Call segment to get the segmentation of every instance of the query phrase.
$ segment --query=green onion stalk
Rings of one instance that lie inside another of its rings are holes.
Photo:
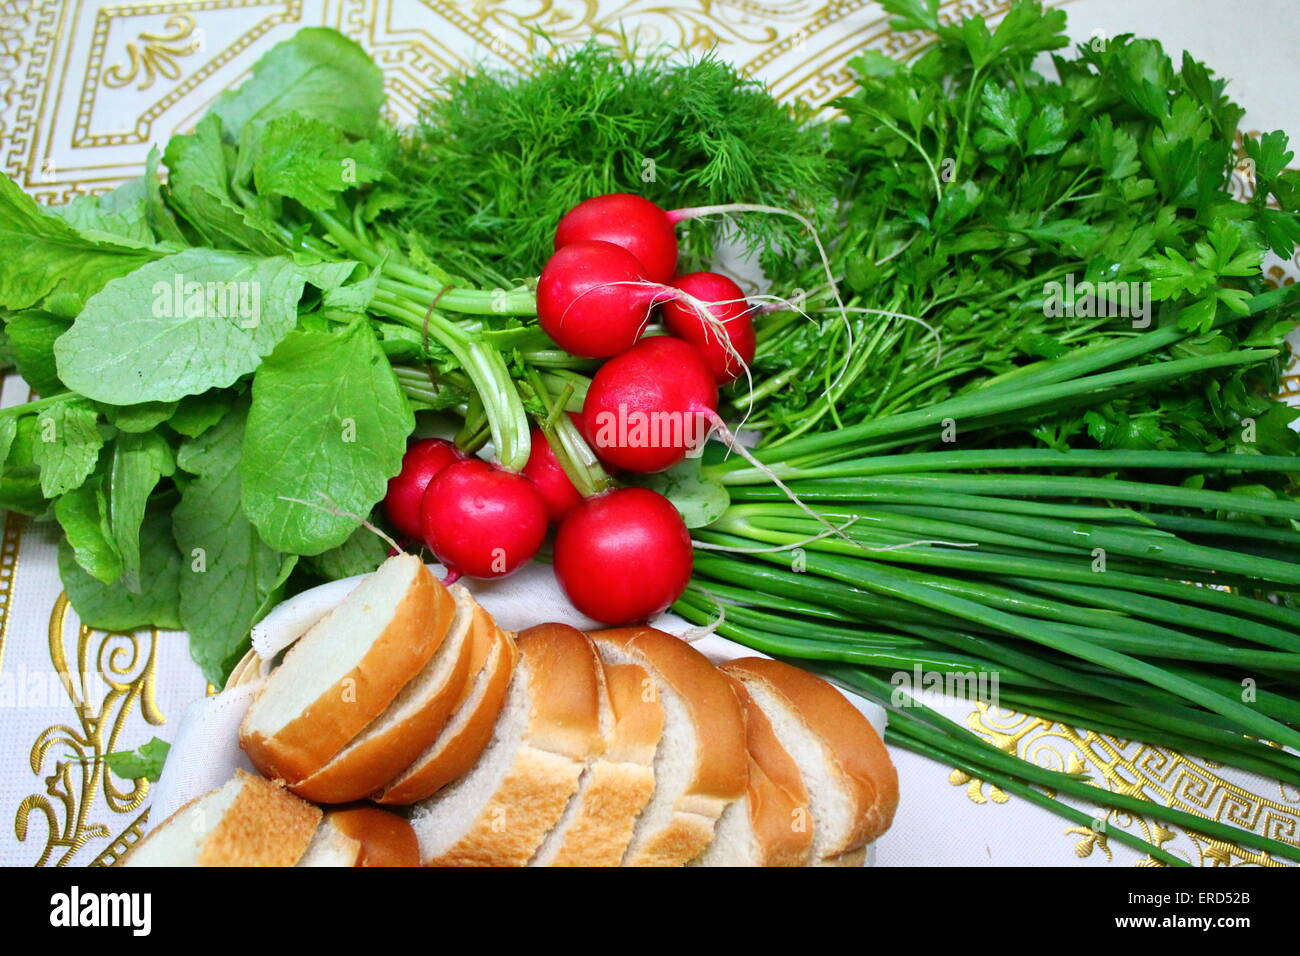
[[[735,458],[704,465],[703,474],[725,487],[732,503],[718,519],[692,532],[698,552],[693,582],[673,608],[684,617],[764,653],[803,663],[891,708],[890,741],[971,773],[1076,820],[1079,812],[1040,793],[1034,786],[1159,819],[1287,859],[1300,860],[1299,846],[1095,787],[1073,776],[1044,770],[994,748],[976,734],[892,692],[894,675],[921,670],[998,678],[1000,704],[1057,722],[1181,751],[1294,785],[1300,784],[1300,567],[1300,505],[1291,494],[1300,460],[1283,456],[1140,450],[975,447],[1009,421],[1048,419],[1069,403],[1103,401],[1189,376],[1272,360],[1269,350],[1248,349],[1142,364],[1141,359],[1188,336],[1175,325],[1035,365],[940,403],[782,442],[756,451],[763,468]],[[956,421],[967,447],[942,451],[930,442],[938,428]],[[1284,288],[1254,297],[1250,315],[1284,304],[1295,292]],[[1254,481],[1250,495],[1201,486]],[[1168,854],[1136,841],[1156,862],[1172,862]],[[767,468],[781,478],[800,505],[771,483]],[[1189,473],[1201,477],[1193,488],[1178,484]]]

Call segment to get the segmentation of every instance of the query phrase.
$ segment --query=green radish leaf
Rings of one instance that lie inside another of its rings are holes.
[[[116,441],[110,471],[109,525],[114,545],[122,560],[121,586],[137,594],[142,588],[140,545],[140,529],[150,495],[161,477],[169,476],[174,472],[175,464],[171,448],[157,431],[143,434],[122,433]]]
[[[388,556],[389,544],[368,528],[359,526],[341,545],[306,559],[306,563],[313,572],[328,580],[336,580],[374,571]]]
[[[339,194],[360,184],[376,181],[383,176],[382,160],[374,146],[366,141],[350,142],[339,129],[323,122],[296,114],[278,117],[267,124],[258,143],[252,171],[259,195],[277,195],[294,199],[309,209],[322,212],[333,207]]]
[[[366,311],[376,292],[381,271],[375,268],[368,277],[357,282],[338,286],[326,290],[323,299],[323,305],[327,314],[340,313],[362,313]],[[412,332],[417,338],[421,337],[419,332],[404,326],[385,324],[382,331],[386,332],[391,328]]]
[[[46,213],[9,178],[0,175],[0,243],[6,251],[5,267],[0,272],[0,307],[16,310],[30,308],[54,293],[70,294],[84,299],[97,291],[109,280],[126,274],[159,257],[163,253],[150,247],[114,241],[101,241],[84,236],[62,219]]]
[[[161,154],[157,147],[152,146],[147,157],[143,180],[145,195],[147,219],[154,233],[162,240],[188,246],[188,240],[178,224],[173,213],[164,200],[158,169],[161,158]]]
[[[32,448],[33,461],[40,469],[41,488],[46,498],[54,498],[81,485],[94,469],[104,442],[98,427],[96,409],[88,402],[80,398],[60,402],[37,413],[36,418],[37,430]]]
[[[37,439],[37,414],[30,414],[15,417],[5,416],[0,421],[13,422],[12,435],[6,425],[0,439],[8,443],[8,453],[4,461],[3,475],[0,479],[0,508],[31,516],[42,516],[49,510],[48,502],[42,492],[40,472],[35,460],[35,447]]]
[[[55,516],[63,530],[76,562],[86,573],[106,585],[114,584],[122,575],[122,559],[113,542],[107,516],[108,504],[101,477],[97,476],[79,488],[64,494],[56,502],[54,508]]]
[[[25,311],[14,315],[5,327],[13,354],[15,365],[21,376],[38,395],[47,396],[63,391],[64,387],[58,376],[54,353],[54,341],[72,325],[69,321],[43,311]]]
[[[282,246],[259,220],[260,212],[241,206],[229,192],[230,172],[227,159],[227,147],[223,144],[221,121],[210,114],[198,124],[193,133],[173,137],[166,149],[165,160],[169,170],[168,194],[173,205],[209,244],[220,247],[243,249],[269,255],[283,251]]]
[[[255,375],[242,467],[245,510],[270,546],[297,554],[314,555],[342,544],[359,524],[355,518],[339,516],[282,499],[288,497],[336,507],[363,516],[385,495],[388,479],[398,472],[408,436],[414,427],[414,417],[368,321],[360,318],[337,334],[299,330],[288,335]]]
[[[286,258],[262,258],[208,249],[192,249],[163,258],[109,284],[89,301],[73,326],[55,345],[59,374],[68,387],[95,400],[119,406],[152,401],[172,401],[216,387],[226,387],[255,369],[296,324],[298,303],[307,277],[303,267]]]
[[[165,514],[155,513],[147,516],[140,530],[141,577],[150,583],[141,593],[134,593],[116,584],[109,585],[95,579],[78,564],[72,546],[66,539],[60,542],[58,563],[64,590],[82,622],[88,626],[113,631],[131,630],[145,625],[177,630],[181,625],[178,605],[180,558],[171,534],[171,523]]]
[[[19,417],[12,415],[0,417],[0,474],[3,474],[5,470],[4,466],[7,460],[17,432]]]
[[[374,130],[379,121],[384,98],[382,73],[367,53],[355,42],[330,28],[301,28],[292,38],[275,46],[254,64],[252,77],[238,88],[219,97],[209,114],[219,117],[230,135],[238,140],[246,126],[265,124],[284,114],[297,113],[336,126],[354,137],[364,137]]]
[[[720,518],[730,505],[730,496],[722,484],[712,479],[704,477],[701,470],[702,462],[700,457],[686,459],[664,472],[635,478],[631,483],[657,492],[665,496],[677,509],[688,528],[698,528],[707,526]]]
[[[100,404],[99,410],[109,422],[121,431],[131,433],[145,433],[151,431],[171,417],[177,407],[178,402],[147,402],[135,405],[121,406]]]
[[[106,754],[104,759],[110,771],[117,776],[126,780],[144,779],[156,783],[160,778],[163,766],[170,750],[170,744],[154,736],[146,743],[134,751],[120,751]]]
[[[127,182],[105,194],[80,196],[66,204],[49,207],[50,213],[62,219],[87,238],[143,246],[153,245],[156,240],[149,221],[145,184],[141,178]]]
[[[281,554],[268,546],[245,516],[241,506],[240,458],[243,450],[247,408],[243,402],[199,437],[185,441],[178,454],[178,467],[199,476],[185,487],[173,515],[173,533],[181,555],[179,611],[190,636],[190,653],[209,681],[219,685],[248,647],[248,634],[294,565],[295,557]]]
[[[187,396],[179,401],[174,412],[168,421],[169,426],[178,433],[188,438],[196,438],[215,425],[227,414],[234,400],[231,392],[215,389],[201,394]]]

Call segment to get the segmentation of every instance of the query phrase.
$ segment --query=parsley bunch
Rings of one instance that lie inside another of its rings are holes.
[[[977,16],[952,25],[939,23],[937,2],[890,0],[895,29],[931,31],[937,41],[909,65],[872,51],[853,61],[859,89],[837,103],[848,121],[833,125],[834,156],[847,169],[840,186],[835,261],[854,305],[921,320],[861,313],[851,346],[838,315],[823,308],[811,323],[775,313],[763,324],[756,381],[780,379],[734,401],[738,408],[758,399],[754,422],[774,443],[949,397],[1076,347],[1099,346],[1175,321],[1197,335],[1146,362],[1248,346],[1279,348],[1278,358],[1246,368],[1224,370],[1059,416],[1026,416],[1002,441],[1137,449],[1240,450],[1243,420],[1258,422],[1250,451],[1294,455],[1293,410],[1271,400],[1287,357],[1282,337],[1296,323],[1292,312],[1274,312],[1229,327],[1215,324],[1217,315],[1243,315],[1250,296],[1267,287],[1260,267],[1267,250],[1288,257],[1300,236],[1300,178],[1285,169],[1293,157],[1281,132],[1242,138],[1249,198],[1239,201],[1233,187],[1241,109],[1225,95],[1226,82],[1188,54],[1176,66],[1157,41],[1125,35],[1090,40],[1066,55],[1065,12],[1017,2],[994,29]],[[1129,302],[1052,310],[1052,287],[1067,283],[1077,288],[1120,290]],[[775,276],[779,288],[814,288],[816,272],[798,266]],[[1050,53],[1055,78],[1035,69],[1036,60]]]

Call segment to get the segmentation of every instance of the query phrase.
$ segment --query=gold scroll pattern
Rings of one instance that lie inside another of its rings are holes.
[[[1300,790],[1278,782],[1276,797],[1252,793],[1218,775],[1218,765],[1161,748],[1103,735],[1040,718],[979,704],[967,718],[967,726],[1001,750],[1044,767],[1075,774],[1088,773],[1094,785],[1251,830],[1280,841],[1300,845]],[[1110,809],[1099,816],[1100,826],[1066,828],[1064,834],[1076,837],[1074,855],[1088,858],[1095,850],[1112,859],[1106,836],[1107,829],[1122,828],[1197,865],[1228,866],[1247,864],[1279,866],[1288,865],[1265,852],[1252,850],[1179,828],[1170,828],[1157,821],[1158,813],[1144,816]],[[948,780],[955,786],[964,786],[974,803],[1007,803],[1007,795],[991,785],[954,769]],[[1162,865],[1148,856],[1139,861],[1140,866]]]
[[[50,660],[69,697],[77,722],[49,726],[37,738],[30,752],[31,771],[43,780],[44,792],[31,794],[18,805],[14,831],[19,841],[28,840],[34,815],[44,819],[45,843],[36,865],[66,865],[91,840],[111,837],[109,825],[91,820],[101,793],[108,810],[116,814],[136,813],[146,799],[149,783],[141,778],[124,788],[108,771],[103,756],[120,749],[119,738],[136,705],[147,723],[160,726],[164,721],[155,699],[158,631],[151,629],[123,633],[97,631],[78,623],[65,594],[60,594],[51,612],[48,633]],[[70,616],[76,631],[70,643],[67,634]],[[138,827],[145,819],[140,815],[132,825],[138,839]],[[94,692],[105,687],[102,698]]]
[[[125,49],[127,61],[115,63],[104,72],[103,81],[106,86],[118,89],[136,82],[139,90],[149,89],[159,77],[174,81],[181,77],[182,69],[180,58],[190,56],[199,50],[202,44],[201,36],[195,34],[196,24],[194,18],[187,14],[176,14],[167,19],[162,31],[141,31],[136,40],[127,43]]]

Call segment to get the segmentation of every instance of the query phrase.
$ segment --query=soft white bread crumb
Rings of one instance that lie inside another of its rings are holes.
[[[543,625],[518,635],[519,662],[492,737],[476,764],[466,775],[416,806],[411,819],[426,866],[493,865],[522,866],[529,862],[548,833],[563,816],[589,760],[601,751],[598,661],[585,635],[562,625]]]
[[[303,867],[355,867],[362,849],[359,841],[343,833],[335,827],[327,814],[318,827],[311,843],[296,866]]]
[[[406,684],[431,658],[446,632],[436,624],[450,619],[454,600],[414,555],[399,555],[388,559],[291,647],[279,667],[271,672],[246,714],[241,729],[241,744],[256,767],[267,777],[295,784],[318,770],[388,706]]]
[[[591,636],[607,666],[634,665],[644,668],[654,681],[657,698],[663,710],[663,729],[653,761],[654,792],[637,820],[621,865],[644,866],[686,865],[705,851],[712,842],[715,824],[727,806],[743,796],[748,775],[743,714],[730,684],[703,655],[679,639],[651,628],[641,627],[595,632]]]
[[[321,811],[261,777],[238,770],[228,783],[184,805],[137,844],[123,861],[124,866],[294,866],[308,848],[321,818]]]

